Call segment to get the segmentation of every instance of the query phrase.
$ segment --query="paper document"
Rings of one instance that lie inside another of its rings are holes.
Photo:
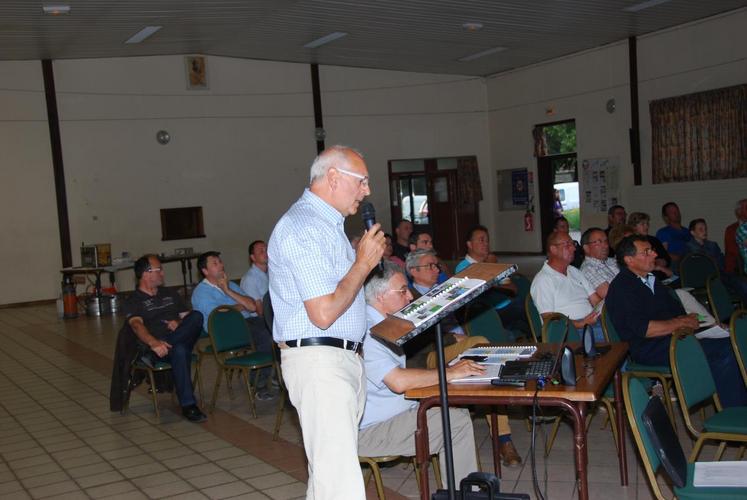
[[[499,377],[503,363],[497,364],[486,364],[480,363],[486,370],[484,374],[480,375],[475,375],[463,378],[450,380],[450,383],[458,384],[479,383],[489,383],[491,380]]]
[[[701,339],[711,339],[728,338],[730,335],[729,331],[724,329],[719,324],[705,330],[699,332],[695,334],[696,338]]]
[[[696,462],[694,465],[693,486],[698,487],[747,487],[747,461],[722,461],[720,462]]]

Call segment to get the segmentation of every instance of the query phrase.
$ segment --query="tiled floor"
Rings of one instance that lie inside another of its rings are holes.
[[[271,441],[277,403],[272,401],[258,403],[258,419],[251,418],[244,392],[234,383],[234,400],[230,399],[224,386],[216,408],[205,425],[189,424],[173,411],[178,410],[168,395],[160,395],[161,419],[156,420],[149,397],[142,388],[133,395],[128,415],[109,412],[108,400],[112,351],[121,317],[57,319],[54,305],[0,310],[0,498],[115,498],[205,498],[286,499],[304,497],[306,473],[300,434],[292,407],[286,410],[279,441]],[[648,486],[629,441],[630,487],[620,487],[616,454],[609,429],[600,430],[601,416],[593,421],[589,432],[590,498],[651,498]],[[545,498],[576,498],[570,427],[564,424],[547,461],[537,452],[536,471]],[[383,470],[388,499],[417,497],[417,489],[411,465],[396,464]],[[533,493],[531,466],[504,470],[502,490]],[[486,420],[475,418],[475,430],[483,470],[493,469]],[[521,414],[517,412],[511,419],[515,444],[528,464],[530,437]],[[211,360],[204,368],[206,390],[211,390],[215,375]],[[372,483],[367,497],[377,498]],[[543,446],[544,426],[537,444]]]

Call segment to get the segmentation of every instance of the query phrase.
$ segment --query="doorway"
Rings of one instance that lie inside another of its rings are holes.
[[[454,158],[443,158],[392,160],[388,162],[389,174],[391,219],[393,228],[404,218],[413,222],[415,231],[422,230],[428,231],[433,237],[435,250],[442,259],[451,260],[459,259],[464,255],[466,233],[469,228],[479,223],[478,207],[476,201],[466,201],[460,199],[458,168],[461,161],[476,165],[476,157],[456,157]]]
[[[547,237],[552,231],[555,218],[562,216],[568,220],[571,237],[578,242],[581,234],[581,213],[576,146],[576,133],[575,120],[536,125],[535,129],[535,149],[537,153],[538,181],[540,218],[543,252],[547,251],[545,243]]]

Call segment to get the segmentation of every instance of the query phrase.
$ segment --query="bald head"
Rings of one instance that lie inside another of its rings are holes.
[[[357,159],[363,161],[363,155],[355,149],[346,146],[338,145],[334,145],[324,150],[316,157],[311,166],[310,173],[310,184],[313,184],[325,177],[330,168],[337,166],[343,168],[349,163]]]
[[[337,210],[345,217],[356,213],[360,203],[365,197],[371,194],[367,167],[361,154],[351,148],[343,146],[332,146],[319,154],[312,164],[310,172],[310,191]]]

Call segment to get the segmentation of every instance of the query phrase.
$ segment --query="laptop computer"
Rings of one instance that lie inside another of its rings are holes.
[[[553,357],[545,357],[540,359],[524,361],[518,360],[512,361],[508,361],[502,366],[498,377],[491,382],[495,385],[523,385],[526,381],[552,377],[557,373],[560,368],[560,364],[565,348],[569,332],[568,324],[562,340],[559,344],[558,349]]]

